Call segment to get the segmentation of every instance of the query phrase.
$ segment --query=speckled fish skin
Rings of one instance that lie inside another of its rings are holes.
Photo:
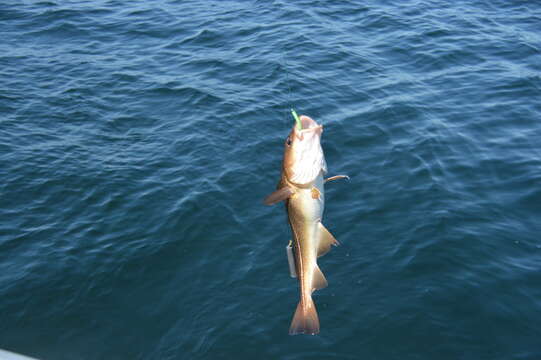
[[[319,227],[324,207],[324,192],[323,177],[321,173],[308,187],[296,187],[295,194],[286,200],[286,209],[290,226],[292,231],[296,270],[300,286],[300,301],[290,328],[290,334],[306,333],[311,334],[319,334],[319,320],[312,297],[312,292],[318,288],[325,287],[314,284],[314,274],[317,267],[317,246],[319,242]],[[319,198],[314,199],[312,195],[313,187],[320,191]]]
[[[301,334],[318,334],[320,328],[318,315],[312,297],[312,292],[327,286],[327,282],[317,264],[317,257],[322,255],[328,251],[331,245],[336,245],[337,241],[324,227],[321,222],[325,201],[323,175],[327,172],[326,164],[320,142],[323,127],[307,116],[301,116],[302,129],[294,127],[286,140],[281,178],[276,191],[264,201],[270,205],[284,200],[293,237],[294,254],[296,271],[300,286],[300,299],[289,330],[290,335]]]

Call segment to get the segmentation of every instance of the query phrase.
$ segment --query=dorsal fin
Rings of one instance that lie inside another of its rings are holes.
[[[312,290],[318,290],[324,288],[328,286],[328,283],[325,277],[317,264],[314,265],[313,275],[312,286]]]
[[[325,255],[330,249],[331,245],[335,246],[339,245],[339,243],[329,231],[319,222],[318,224],[319,232],[320,232],[319,236],[319,240],[317,256],[319,257]]]

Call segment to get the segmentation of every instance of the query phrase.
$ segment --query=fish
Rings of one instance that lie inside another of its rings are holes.
[[[271,206],[284,200],[288,220],[292,233],[295,268],[300,288],[300,299],[296,308],[289,330],[289,335],[304,334],[318,335],[320,328],[319,318],[312,296],[313,291],[325,288],[328,284],[326,279],[317,263],[317,258],[327,253],[331,247],[339,245],[338,241],[325,227],[322,223],[322,218],[325,202],[324,182],[350,177],[346,175],[337,175],[324,180],[324,176],[327,172],[327,165],[321,145],[322,126],[308,116],[302,115],[287,137],[284,146],[284,153],[282,165],[281,177],[276,190],[265,198],[264,203]]]

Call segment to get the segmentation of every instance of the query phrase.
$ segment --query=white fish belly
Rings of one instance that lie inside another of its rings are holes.
[[[324,183],[323,176],[320,174],[315,180],[313,186],[318,190],[320,194],[319,199],[314,199],[312,195],[312,187],[300,190],[299,193],[300,205],[303,210],[304,221],[308,223],[315,223],[321,220],[324,208]]]

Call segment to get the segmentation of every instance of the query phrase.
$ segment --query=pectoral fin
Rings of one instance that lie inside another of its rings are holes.
[[[311,191],[311,195],[313,199],[315,199],[319,200],[321,197],[321,192],[317,189],[319,188],[313,187],[312,187]]]
[[[331,245],[336,246],[340,245],[339,244],[339,243],[329,231],[319,222],[318,224],[319,232],[320,232],[317,256],[319,257],[325,255],[330,249]]]
[[[272,205],[281,201],[285,200],[295,193],[294,192],[290,187],[284,187],[277,190],[265,198],[264,203],[267,205]]]
[[[345,175],[338,175],[330,177],[324,180],[326,184],[327,182],[341,179],[345,179],[349,180],[350,178],[349,176]]]

